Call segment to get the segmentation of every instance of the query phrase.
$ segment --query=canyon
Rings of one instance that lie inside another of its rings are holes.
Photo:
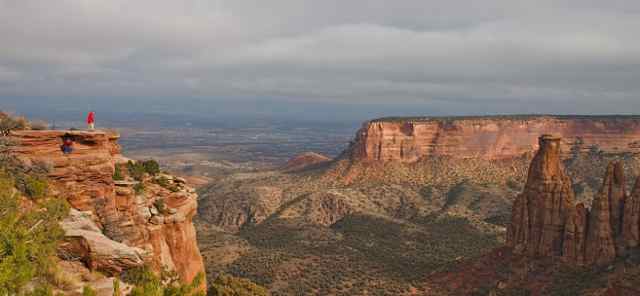
[[[551,260],[573,267],[617,268],[621,260],[633,260],[640,234],[640,183],[630,184],[640,175],[639,118],[626,116],[616,117],[525,116],[507,117],[415,119],[380,119],[365,123],[348,148],[334,160],[316,153],[301,153],[279,169],[230,172],[218,176],[197,192],[183,179],[164,172],[135,179],[126,170],[133,161],[122,154],[117,133],[102,131],[12,130],[10,151],[25,167],[46,171],[50,195],[66,199],[73,209],[61,225],[67,234],[59,249],[63,266],[81,264],[84,268],[117,278],[133,268],[148,265],[159,271],[165,268],[174,271],[186,282],[205,270],[210,284],[220,272],[249,279],[268,288],[273,295],[364,295],[374,291],[397,295],[457,295],[459,291],[473,292],[485,287],[499,292],[498,287],[536,289],[536,284],[550,289],[559,273],[540,268],[530,273],[531,266]],[[73,151],[65,155],[60,148],[64,136],[74,139]],[[634,291],[613,276],[614,291]],[[89,284],[103,286],[104,296],[112,287],[108,282]],[[624,267],[636,271],[634,264]],[[553,135],[539,136],[553,130]]]
[[[631,255],[638,230],[637,195],[628,182],[640,175],[640,116],[488,116],[484,117],[422,118],[386,118],[365,122],[347,149],[338,157],[329,161],[312,153],[295,157],[279,170],[244,172],[228,175],[202,189],[197,225],[201,248],[209,273],[224,272],[248,278],[267,287],[275,295],[307,294],[363,295],[371,290],[396,295],[466,295],[491,290],[498,294],[519,289],[548,291],[563,290],[555,280],[564,278],[553,268],[533,268],[545,262],[558,259],[579,275],[583,266],[608,266]],[[626,291],[628,285],[609,272],[602,272],[592,285],[600,285],[603,278],[611,275],[615,291]],[[564,282],[580,285],[578,280]],[[626,269],[637,270],[633,264]]]
[[[24,167],[38,168],[46,172],[49,183],[49,195],[66,199],[71,207],[70,215],[61,223],[66,235],[59,252],[64,260],[81,262],[92,271],[98,271],[109,276],[117,276],[128,269],[147,265],[159,272],[165,269],[176,272],[183,281],[190,282],[199,273],[204,272],[204,266],[196,240],[196,233],[192,220],[197,211],[197,195],[194,189],[186,185],[185,180],[162,173],[159,177],[147,176],[138,181],[114,180],[117,167],[125,167],[130,160],[122,156],[117,142],[119,137],[116,133],[101,131],[81,131],[25,130],[11,132],[8,139],[13,143],[9,147],[9,153],[17,158]],[[73,140],[73,152],[66,154],[60,150],[64,137]],[[157,181],[160,176],[164,180],[164,187]]]

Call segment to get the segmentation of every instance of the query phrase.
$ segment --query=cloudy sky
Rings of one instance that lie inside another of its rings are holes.
[[[640,0],[574,0],[570,1],[468,0],[271,0],[267,1],[221,0],[0,0],[0,104],[34,104],[59,107],[70,102],[131,102],[139,105],[172,104],[181,107],[190,101],[221,106],[237,104],[251,105],[350,106],[346,110],[370,110],[374,113],[392,112],[453,114],[505,113],[638,113],[640,106]]]

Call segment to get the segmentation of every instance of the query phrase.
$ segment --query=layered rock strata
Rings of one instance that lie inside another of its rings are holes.
[[[120,153],[117,135],[100,131],[91,132],[77,131],[15,131],[9,136],[14,144],[9,151],[27,166],[40,167],[47,171],[52,195],[67,199],[72,208],[72,215],[62,224],[68,236],[60,251],[68,256],[81,260],[91,268],[110,274],[116,274],[124,270],[147,263],[159,270],[165,267],[178,273],[183,280],[190,281],[200,272],[204,272],[203,261],[197,246],[195,229],[192,220],[197,210],[197,196],[194,189],[186,186],[184,180],[167,175],[161,176],[164,182],[157,182],[149,175],[139,185],[145,190],[133,190],[139,181],[113,181],[116,164],[126,160]],[[63,154],[60,148],[64,136],[73,138],[73,153]]]
[[[423,158],[436,157],[499,159],[521,156],[526,153],[534,153],[538,148],[537,137],[542,134],[556,134],[563,138],[560,144],[566,156],[572,151],[588,151],[592,149],[598,149],[605,152],[618,153],[625,152],[640,153],[640,117],[624,116],[492,116],[487,117],[417,118],[382,119],[366,122],[358,132],[355,141],[347,152],[354,160],[374,162],[384,161],[415,162]]]
[[[640,178],[632,194],[628,196],[625,191],[624,170],[621,163],[610,163],[601,189],[594,201],[590,210],[586,209],[582,203],[575,205],[571,181],[567,176],[561,163],[562,146],[560,137],[546,135],[539,138],[539,150],[533,159],[529,171],[528,179],[523,192],[515,199],[512,215],[512,220],[507,233],[507,243],[517,253],[537,257],[561,257],[566,261],[581,264],[606,264],[625,252],[628,248],[637,246],[640,229],[640,188]]]

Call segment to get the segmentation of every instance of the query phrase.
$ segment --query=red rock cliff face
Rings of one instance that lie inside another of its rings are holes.
[[[519,156],[527,152],[535,152],[538,148],[538,136],[542,134],[554,134],[562,137],[561,146],[566,153],[578,143],[581,149],[587,150],[594,145],[607,152],[640,152],[640,117],[564,117],[542,116],[526,116],[521,118],[491,117],[441,119],[376,120],[365,124],[358,132],[355,142],[351,149],[351,155],[354,160],[415,162],[424,157],[447,156],[458,158],[471,158],[498,159]]]
[[[574,205],[574,195],[571,182],[561,164],[561,138],[551,136],[542,136],[539,140],[540,149],[532,161],[524,191],[515,200],[512,212],[512,220],[507,232],[507,244],[517,253],[537,257],[545,256],[562,258],[567,261],[579,264],[608,264],[618,256],[624,254],[627,249],[638,245],[638,234],[640,232],[639,209],[640,178],[636,184],[634,192],[628,197],[625,191],[624,171],[621,163],[610,163],[602,187],[590,210],[585,209],[583,204]]]
[[[570,214],[574,199],[571,183],[560,162],[560,137],[544,136],[540,138],[540,150],[534,158],[530,166],[528,179],[523,193],[517,197],[513,207],[512,226],[509,230],[508,241],[518,252],[523,252],[535,256],[558,255],[562,254],[565,223]]]
[[[136,194],[129,182],[114,182],[113,177],[115,164],[123,159],[117,142],[118,136],[104,132],[26,131],[12,132],[11,139],[16,143],[11,152],[24,162],[28,164],[48,167],[52,194],[67,199],[77,215],[64,224],[68,234],[78,241],[72,239],[67,245],[67,250],[76,251],[90,266],[112,274],[137,264],[138,258],[160,269],[163,265],[178,272],[182,279],[190,281],[200,272],[204,272],[203,261],[197,246],[195,229],[192,220],[197,208],[197,196],[194,190],[186,186],[182,180],[167,176],[179,190],[168,190],[151,182],[145,183],[145,193]],[[66,155],[61,152],[62,138],[68,132],[74,139],[74,152]],[[156,206],[161,199],[165,209],[158,210]],[[112,259],[126,253],[127,260]],[[121,250],[116,253],[108,250]]]

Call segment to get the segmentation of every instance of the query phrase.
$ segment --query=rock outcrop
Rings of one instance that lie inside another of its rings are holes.
[[[640,177],[638,177],[636,184],[630,196],[628,196],[626,201],[624,204],[623,223],[622,236],[626,246],[631,248],[636,247],[640,245],[640,227],[637,226],[640,225]]]
[[[197,209],[197,196],[194,190],[184,185],[184,180],[165,175],[161,183],[147,175],[139,186],[144,187],[144,191],[133,189],[139,182],[114,181],[115,166],[126,159],[120,153],[117,135],[100,131],[89,132],[81,131],[16,131],[11,133],[11,139],[14,143],[10,152],[28,166],[44,168],[48,173],[52,195],[67,199],[73,210],[71,216],[62,224],[68,235],[61,251],[86,263],[89,267],[110,274],[115,274],[132,267],[147,263],[159,270],[165,267],[176,271],[184,281],[190,281],[200,272],[204,272],[203,262],[197,246],[195,229],[192,221]],[[60,148],[64,136],[73,138],[73,153],[63,154]]]
[[[91,215],[82,213],[72,208],[69,217],[62,222],[62,227],[65,231],[65,240],[59,248],[59,252],[63,258],[70,259],[78,259],[84,263],[92,270],[98,270],[109,276],[117,275],[128,269],[143,266],[145,253],[142,249],[131,247],[127,245],[110,239],[104,235],[91,219]]]
[[[636,183],[634,192],[628,198],[625,190],[624,171],[621,163],[615,162],[609,165],[601,190],[594,200],[590,210],[585,209],[583,204],[574,205],[574,195],[571,182],[564,171],[561,162],[561,138],[546,135],[539,138],[540,149],[531,163],[528,179],[523,192],[515,200],[512,213],[512,220],[507,233],[507,243],[516,253],[537,257],[560,257],[569,262],[580,264],[607,264],[626,251],[627,247],[633,247],[638,244],[639,220],[639,210],[638,199],[640,180]]]
[[[374,162],[385,161],[395,161],[411,163],[427,157],[438,157],[500,159],[520,156],[525,153],[534,153],[538,148],[537,137],[542,134],[556,134],[562,137],[561,146],[566,155],[573,151],[586,151],[597,148],[607,152],[640,152],[640,117],[624,116],[490,116],[486,117],[416,118],[381,119],[366,122],[358,132],[355,141],[347,152],[355,160]]]
[[[200,208],[201,217],[226,230],[232,232],[236,232],[246,225],[253,225],[261,223],[278,210],[283,202],[283,191],[281,188],[269,186],[257,186],[259,187],[239,188],[232,192],[227,192],[223,198],[205,202]]]
[[[548,256],[553,255],[558,256],[562,254],[565,226],[566,221],[570,214],[574,199],[570,181],[563,168],[560,161],[560,137],[542,136],[540,140],[540,150],[531,163],[528,179],[523,193],[517,197],[514,204],[511,228],[509,228],[508,243],[515,247],[517,251],[524,252],[533,256]]]
[[[284,171],[297,171],[301,170],[321,164],[329,162],[331,159],[323,155],[313,152],[307,152],[296,156],[292,158],[287,162],[283,168]]]

